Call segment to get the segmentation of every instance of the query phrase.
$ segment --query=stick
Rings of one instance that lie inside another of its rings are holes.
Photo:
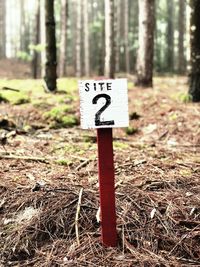
[[[0,89],[4,90],[8,90],[17,92],[21,92],[20,91],[19,89],[16,89],[8,87],[4,87]]]
[[[83,188],[81,188],[79,193],[79,197],[77,205],[77,209],[75,217],[75,230],[78,247],[80,244],[79,234],[78,225],[79,216],[80,212],[81,202],[83,190]]]
[[[8,155],[0,154],[0,159],[15,159],[26,160],[30,160],[35,161],[46,162],[47,164],[48,160],[48,159],[40,157],[23,156],[12,155]]]
[[[80,170],[81,168],[87,166],[85,165],[89,165],[87,164],[92,160],[90,159],[86,159],[86,160],[76,167],[76,171]]]

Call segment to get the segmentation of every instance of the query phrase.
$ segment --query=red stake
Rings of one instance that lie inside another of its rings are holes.
[[[116,247],[117,245],[116,217],[115,202],[115,194],[114,171],[113,149],[112,128],[102,128],[97,130],[98,155],[99,184],[100,196],[101,225],[101,229],[102,241],[105,246],[110,247]]]

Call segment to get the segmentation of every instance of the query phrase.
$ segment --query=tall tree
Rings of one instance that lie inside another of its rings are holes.
[[[56,46],[55,26],[54,9],[54,0],[45,0],[45,15],[46,35],[46,55],[45,74],[46,90],[51,92],[55,92],[57,89],[57,80],[56,82],[57,76],[57,67]]]
[[[105,45],[105,50],[104,75],[109,78],[114,78],[115,72],[115,43],[114,24],[114,0],[105,0]]]
[[[168,0],[167,3],[167,31],[166,35],[167,41],[167,71],[173,72],[174,70],[174,0]]]
[[[35,23],[35,29],[34,33],[35,37],[34,44],[35,47],[33,52],[32,67],[32,75],[35,80],[38,76],[39,55],[37,50],[36,47],[39,43],[40,39],[40,9],[39,0],[37,0],[36,5],[38,6],[36,6]]]
[[[68,12],[68,0],[61,0],[61,32],[60,49],[59,66],[59,76],[61,77],[65,75],[66,73],[66,57],[67,39],[67,30]]]
[[[185,17],[186,9],[186,5],[185,1],[181,0],[179,0],[179,8],[178,25],[179,32],[178,45],[178,71],[181,75],[182,74],[185,72],[186,67],[186,63],[184,49],[184,43],[186,27],[186,15]]]
[[[89,43],[89,25],[88,14],[89,16],[88,7],[88,0],[84,0],[83,6],[84,5],[83,11],[84,25],[84,60],[85,74],[88,78],[90,74],[90,61],[89,52],[90,48]]]
[[[1,0],[0,3],[0,58],[2,58],[6,56],[6,2],[5,0]]]
[[[199,21],[200,13],[200,1],[198,0],[190,0],[191,12],[190,35],[191,33],[190,41],[191,39],[191,66],[190,81],[189,92],[192,97],[193,102],[200,102],[200,19]]]
[[[77,11],[76,18],[76,77],[80,77],[81,75],[81,0],[77,0],[76,7],[77,8],[76,13]]]
[[[120,42],[121,38],[120,37],[121,21],[121,0],[116,0],[116,43],[115,60],[116,68],[116,72],[119,72],[120,70]]]
[[[45,71],[46,55],[46,38],[45,21],[45,0],[40,0],[40,42],[42,46],[41,53],[41,77],[43,78],[45,75]]]
[[[124,4],[125,6],[124,8],[125,12],[124,21],[125,19],[124,24],[124,33],[125,49],[125,59],[126,73],[129,73],[130,72],[130,68],[129,53],[129,0],[124,0]]]
[[[152,86],[153,74],[153,63],[154,41],[154,35],[155,13],[155,0],[138,0],[139,8],[139,45],[137,58],[136,75],[136,85],[144,87],[150,87]]]

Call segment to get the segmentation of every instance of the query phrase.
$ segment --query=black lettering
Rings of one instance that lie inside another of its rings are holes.
[[[107,83],[107,90],[112,90],[111,86],[113,84],[111,83]]]
[[[103,90],[104,81],[103,83],[99,83],[101,91]]]
[[[86,83],[85,86],[85,91],[88,92],[89,92],[90,88],[89,87],[89,83]]]

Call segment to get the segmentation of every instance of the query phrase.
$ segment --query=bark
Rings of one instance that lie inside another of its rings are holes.
[[[184,74],[186,69],[186,62],[185,55],[184,51],[185,51],[184,47],[184,43],[186,27],[186,22],[185,24],[186,16],[185,17],[186,6],[185,1],[181,0],[179,0],[179,13],[178,22],[179,30],[178,47],[178,71],[180,74]]]
[[[114,19],[114,0],[105,0],[105,60],[104,73],[105,77],[110,78],[114,78],[115,72],[115,42]]]
[[[66,75],[66,57],[67,39],[67,30],[68,12],[68,0],[61,0],[61,34],[60,49],[59,66],[59,76],[62,77],[65,75]]]
[[[42,46],[41,55],[41,77],[43,78],[45,75],[45,71],[46,55],[46,39],[45,22],[45,0],[40,0],[40,42]]]
[[[81,75],[81,0],[77,0],[76,6],[77,10],[76,21],[76,77],[80,77]]]
[[[139,7],[139,45],[137,58],[136,75],[136,85],[144,87],[151,87],[152,85],[153,71],[153,63],[154,41],[154,36],[155,14],[155,1],[153,0],[140,0],[138,1]]]
[[[167,3],[168,18],[167,27],[167,63],[167,69],[169,72],[173,72],[174,70],[174,1],[172,0],[168,0]],[[184,0],[180,0],[182,1]]]
[[[116,3],[116,15],[117,13],[116,18],[116,49],[115,56],[116,68],[116,72],[119,72],[120,70],[120,37],[121,21],[121,0],[117,0]]]
[[[6,4],[5,0],[1,0],[0,3],[0,58],[4,58],[6,55]]]
[[[88,0],[84,0],[83,16],[84,20],[84,61],[85,73],[86,77],[89,77],[90,75],[90,59],[89,52],[90,48],[89,41],[89,27],[88,10]]]
[[[124,8],[125,10],[124,15],[125,13],[124,18],[124,32],[125,48],[125,59],[126,73],[130,73],[130,69],[129,52],[129,0],[124,0],[125,7]]]
[[[35,24],[36,22],[35,28],[35,32],[34,30],[35,36],[34,45],[38,45],[40,40],[40,10],[39,1],[37,1],[37,6],[35,18]],[[33,55],[32,66],[32,77],[35,79],[39,78],[38,77],[38,69],[39,57],[38,52],[34,49]]]
[[[45,0],[45,16],[46,36],[46,58],[45,71],[45,75],[46,89],[51,92],[55,92],[57,89],[57,81],[56,83],[57,75],[57,68],[56,47],[56,42],[55,29],[54,8],[54,0]]]
[[[190,81],[189,92],[192,97],[193,102],[200,102],[200,19],[199,21],[200,13],[200,1],[198,0],[190,0],[191,10],[191,19],[190,30],[191,38],[190,36],[191,48],[191,66]]]

